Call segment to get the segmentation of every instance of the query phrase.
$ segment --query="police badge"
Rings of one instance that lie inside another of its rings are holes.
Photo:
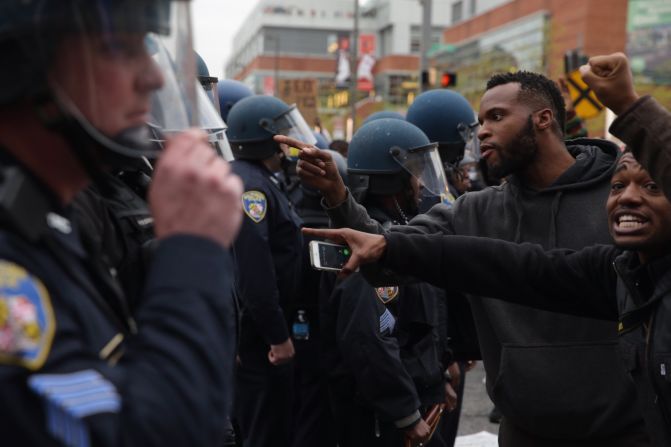
[[[385,305],[394,300],[399,294],[399,290],[398,286],[387,286],[375,288],[376,294],[380,300]]]
[[[245,213],[253,222],[258,223],[264,219],[267,209],[267,200],[265,194],[259,191],[246,191],[242,196],[243,209]]]

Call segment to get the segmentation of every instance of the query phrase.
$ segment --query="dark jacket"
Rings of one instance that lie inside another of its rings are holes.
[[[102,174],[105,185],[92,185],[77,195],[72,204],[76,221],[81,231],[83,242],[89,252],[103,260],[108,266],[113,275],[117,277],[123,288],[131,310],[135,309],[142,294],[148,267],[155,239],[153,221],[147,202],[122,180],[111,174]]]
[[[301,221],[283,192],[276,177],[260,163],[243,160],[237,160],[231,163],[234,172],[242,178],[244,184],[243,207],[245,213],[241,230],[234,244],[234,251],[237,273],[236,277],[242,308],[240,327],[240,355],[243,362],[268,365],[267,354],[270,344],[281,344],[289,338],[288,323],[290,306],[298,291],[300,278],[302,241],[300,229]]]
[[[611,133],[622,140],[632,151],[638,161],[650,172],[651,176],[662,188],[667,197],[671,201],[671,113],[650,96],[643,96],[613,122],[609,129]]]
[[[604,245],[592,246],[579,251],[563,250],[544,251],[540,245],[526,244],[518,245],[503,241],[457,236],[441,237],[392,233],[387,235],[388,245],[382,264],[386,267],[411,274],[451,290],[464,291],[500,298],[510,302],[552,311],[609,320],[612,332],[618,334],[623,366],[636,383],[639,403],[642,408],[648,431],[658,447],[671,445],[671,323],[671,255],[641,266],[635,253]],[[563,390],[573,385],[560,380],[554,387]],[[591,380],[597,382],[602,379],[595,375]],[[461,256],[465,252],[470,253],[467,258]]]
[[[134,315],[138,331],[121,305],[124,298],[116,283],[100,260],[90,256],[80,243],[78,231],[67,209],[62,209],[46,189],[22,178],[11,176],[4,169],[2,179],[12,185],[0,184],[3,198],[8,188],[30,205],[32,215],[6,201],[2,202],[2,224],[0,232],[0,330],[3,340],[0,349],[0,415],[3,444],[39,446],[74,445],[117,446],[124,445],[170,446],[217,445],[223,437],[222,420],[226,418],[232,398],[232,374],[234,359],[233,301],[230,292],[232,263],[229,254],[217,244],[203,238],[188,236],[169,237],[162,241],[149,270],[141,303]]]
[[[440,316],[438,302],[441,291],[425,283],[420,283],[398,286],[392,285],[376,288],[370,286],[361,274],[357,273],[334,285],[331,276],[323,277],[320,297],[322,320],[323,352],[325,370],[329,371],[329,382],[335,410],[341,412],[340,420],[353,404],[372,410],[381,420],[402,427],[409,426],[419,418],[418,408],[445,401],[443,371],[448,367],[443,362],[446,355],[446,315]],[[384,221],[380,213],[375,213],[379,220]]]
[[[470,299],[487,376],[487,389],[491,398],[509,422],[536,436],[564,440],[586,440],[615,436],[643,424],[640,412],[630,404],[635,398],[634,386],[622,370],[617,348],[617,339],[610,323],[589,318],[555,314],[482,297]],[[579,249],[597,243],[610,243],[604,206],[610,189],[610,179],[619,151],[614,144],[603,140],[578,140],[566,143],[576,162],[553,185],[539,192],[525,187],[513,175],[504,185],[466,194],[459,198],[452,209],[437,204],[425,215],[416,216],[407,226],[392,227],[391,232],[430,234],[434,233],[481,236],[517,242],[536,242],[546,249],[561,248]],[[350,200],[328,213],[336,226],[347,226],[373,232],[383,231],[366,217],[363,209]],[[557,383],[571,384],[564,388],[557,387]]]

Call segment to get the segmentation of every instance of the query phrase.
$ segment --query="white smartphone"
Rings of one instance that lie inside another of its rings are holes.
[[[350,248],[344,245],[339,245],[331,243],[313,240],[309,243],[310,259],[312,267],[317,270],[334,271],[340,271],[346,263],[351,255],[351,251]]]

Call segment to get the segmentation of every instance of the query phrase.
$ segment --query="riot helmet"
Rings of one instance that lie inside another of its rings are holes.
[[[464,154],[464,150],[469,150],[478,159],[480,155],[479,142],[477,135],[479,126],[477,120],[476,115],[469,103],[462,95],[452,90],[444,89],[438,89],[425,92],[417,96],[407,112],[406,120],[423,130],[430,140],[437,143],[442,161],[449,164],[457,164]]]
[[[349,145],[348,164],[349,188],[359,199],[368,194],[379,195],[393,195],[408,189],[411,179],[416,179],[419,185],[420,201],[430,200],[434,203],[447,194],[447,186],[436,143],[431,143],[428,137],[416,126],[408,122],[395,119],[383,118],[362,126],[354,135]]]
[[[217,87],[218,93],[218,101],[222,118],[226,123],[228,120],[228,114],[233,105],[242,99],[253,95],[252,90],[246,85],[240,81],[228,79],[219,80]]]
[[[195,51],[195,55],[197,70],[197,78],[201,86],[214,106],[215,110],[219,110],[218,82],[218,78],[210,75],[209,69],[204,59]]]
[[[161,107],[152,113],[155,128],[163,128],[166,120],[179,117],[187,121],[196,114],[196,90],[187,79],[195,80],[195,66],[191,47],[190,2],[186,0],[31,0],[5,0],[0,7],[0,46],[6,66],[0,75],[0,105],[5,106],[20,102],[30,105],[43,124],[63,136],[91,176],[96,176],[102,166],[116,165],[119,161],[157,155],[158,148],[151,144],[149,125],[150,96],[156,91],[173,92],[151,102]],[[172,50],[173,58],[167,61],[157,50],[159,41]],[[170,103],[160,103],[168,98]]]
[[[401,120],[406,120],[400,113],[391,111],[380,111],[371,114],[366,118],[362,124],[363,125],[376,120],[386,118],[396,119]]]
[[[228,161],[234,160],[229,142],[226,135],[227,126],[219,113],[219,97],[217,92],[218,78],[211,76],[207,65],[203,58],[197,53],[195,53],[197,66],[197,76],[199,84],[198,91],[198,121],[195,126],[206,131],[208,135],[208,140],[218,154]]]
[[[329,153],[332,157],[333,161],[335,164],[339,174],[345,184],[349,183],[348,182],[348,164],[347,160],[343,155],[336,151],[331,149],[324,149],[324,151]]]
[[[280,151],[280,145],[272,139],[276,135],[285,135],[299,140],[311,145],[315,144],[316,140],[305,120],[294,104],[290,106],[279,99],[271,96],[255,95],[241,100],[232,107],[228,116],[228,127],[227,134],[232,148],[233,154],[236,159],[262,160],[270,157]]]

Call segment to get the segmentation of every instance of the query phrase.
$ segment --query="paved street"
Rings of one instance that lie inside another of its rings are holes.
[[[483,381],[485,374],[482,362],[478,362],[478,366],[466,375],[466,379],[464,401],[458,435],[467,435],[485,431],[496,434],[498,433],[498,424],[489,423],[488,416],[492,407],[492,403],[487,395]]]

